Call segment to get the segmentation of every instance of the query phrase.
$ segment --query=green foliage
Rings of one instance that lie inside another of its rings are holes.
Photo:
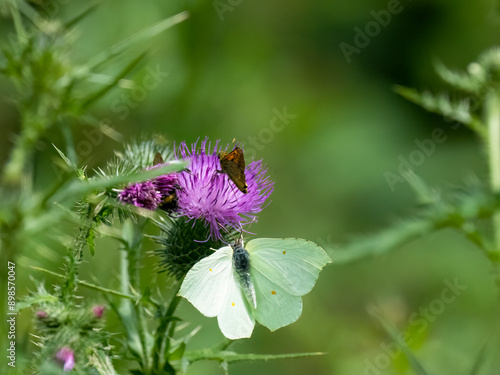
[[[492,217],[500,207],[500,199],[497,194],[493,194],[484,187],[475,182],[459,190],[449,194],[449,198],[436,197],[411,218],[401,220],[381,232],[356,239],[346,246],[338,248],[332,258],[334,263],[345,263],[371,256],[378,256],[390,251],[397,249],[406,243],[444,228],[453,228],[457,230],[473,243],[489,257],[496,253],[492,246],[492,239],[488,239],[485,232],[481,231],[481,221]]]
[[[0,223],[2,263],[19,260],[20,268],[34,270],[36,290],[17,302],[18,312],[33,315],[32,343],[23,348],[31,361],[28,366],[19,365],[19,373],[61,374],[61,366],[53,359],[62,346],[72,347],[76,358],[75,373],[104,374],[130,373],[141,374],[167,374],[186,373],[192,363],[207,360],[214,361],[227,371],[229,364],[246,361],[262,361],[319,355],[323,353],[269,354],[244,354],[229,349],[230,340],[204,349],[190,350],[191,339],[198,334],[200,327],[186,327],[177,310],[180,300],[177,294],[180,281],[195,262],[223,244],[219,241],[206,241],[207,229],[202,223],[173,217],[164,212],[154,212],[118,202],[117,195],[127,185],[184,169],[185,163],[176,162],[172,144],[161,138],[141,139],[125,146],[108,164],[92,172],[79,158],[74,139],[85,126],[95,127],[99,132],[121,143],[122,135],[100,121],[91,113],[95,104],[101,102],[131,74],[140,70],[149,54],[143,45],[188,17],[186,12],[169,17],[143,29],[80,64],[72,58],[79,44],[78,26],[102,5],[100,1],[85,6],[73,17],[66,21],[43,15],[44,1],[5,0],[0,2],[0,12],[10,20],[14,31],[7,34],[1,47],[0,72],[17,92],[11,99],[19,114],[19,130],[2,173]],[[375,234],[359,238],[333,252],[333,262],[344,264],[395,251],[404,244],[445,228],[452,228],[477,247],[490,263],[494,282],[490,288],[500,287],[500,236],[498,160],[498,141],[500,49],[490,49],[462,71],[447,68],[441,63],[436,64],[436,73],[453,91],[439,94],[397,86],[396,92],[429,111],[466,126],[477,135],[488,158],[491,181],[465,184],[460,188],[438,193],[414,173],[404,176],[415,191],[420,208],[412,215]],[[398,342],[411,369],[418,374],[427,374],[427,366],[414,353],[415,349],[400,340],[398,329],[388,318],[376,312],[375,317],[389,337]],[[475,359],[468,374],[485,373],[487,363],[495,357],[498,332],[492,330],[491,336],[471,355]],[[104,274],[92,281],[83,275],[88,264],[94,267],[105,251],[117,262],[109,266],[110,285],[104,283]],[[51,151],[60,175],[47,182],[37,174],[36,163],[45,160]],[[151,238],[155,241],[154,261],[165,274],[150,271],[146,279],[140,271],[151,265],[147,250]],[[56,137],[62,139],[63,146],[41,152],[36,149]],[[193,41],[197,35],[183,35],[188,41],[186,51],[202,61]],[[97,318],[92,308],[104,299],[108,308],[103,318]],[[150,170],[157,151],[171,164]],[[321,158],[319,175],[325,178],[330,172]],[[179,106],[183,116],[191,116],[194,111],[185,104]],[[288,130],[291,138],[304,135],[291,126]],[[46,288],[40,280],[46,276],[55,288]],[[50,269],[34,266],[42,260],[50,264]],[[235,233],[227,233],[224,241],[231,242]],[[194,73],[188,86],[198,83]],[[307,198],[292,203],[298,206]],[[320,345],[314,336],[310,341]],[[329,334],[326,340],[334,341]]]

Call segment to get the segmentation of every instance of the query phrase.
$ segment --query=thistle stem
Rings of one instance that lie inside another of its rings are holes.
[[[488,151],[490,175],[490,185],[491,189],[494,194],[500,194],[500,92],[496,91],[492,91],[486,99],[485,106],[485,121],[488,127],[489,136],[488,139]],[[489,257],[493,265],[495,281],[499,290],[498,295],[500,304],[500,210],[496,210],[492,217],[492,221],[494,234],[494,245],[490,252]]]
[[[159,371],[165,364],[162,359],[168,360],[168,358],[163,358],[168,354],[171,344],[171,339],[173,336],[176,324],[176,320],[172,319],[175,311],[181,299],[177,294],[180,288],[181,284],[177,281],[173,287],[173,291],[171,300],[164,314],[162,314],[155,336],[155,346],[153,349],[153,368]]]

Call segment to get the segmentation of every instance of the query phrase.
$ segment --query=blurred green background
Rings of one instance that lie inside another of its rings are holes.
[[[313,292],[303,298],[304,310],[299,321],[272,334],[259,326],[251,339],[233,344],[238,352],[277,353],[321,351],[325,356],[263,363],[242,363],[230,367],[230,372],[241,374],[412,374],[403,355],[397,355],[378,369],[367,369],[385,353],[382,345],[393,342],[366,310],[371,303],[378,303],[400,330],[415,329],[409,317],[440,297],[447,281],[457,280],[468,288],[440,311],[415,338],[412,348],[430,373],[467,373],[491,328],[495,293],[489,264],[481,253],[450,229],[415,241],[385,256],[345,265],[335,265],[335,249],[358,235],[381,229],[415,210],[415,199],[407,183],[398,183],[391,190],[384,173],[397,173],[401,155],[405,160],[416,147],[415,141],[430,138],[434,128],[445,128],[446,140],[414,170],[435,188],[446,190],[471,176],[487,178],[486,164],[477,138],[465,128],[453,129],[441,117],[428,114],[393,93],[393,84],[435,90],[443,89],[432,69],[436,58],[451,67],[464,68],[484,50],[500,43],[500,5],[494,0],[401,1],[397,13],[348,62],[339,44],[353,45],[357,27],[363,29],[375,19],[372,13],[388,9],[388,1],[325,2],[287,1],[213,1],[106,0],[78,26],[73,49],[67,51],[67,59],[81,64],[102,50],[153,23],[184,10],[190,11],[189,19],[134,51],[149,49],[148,59],[127,78],[147,90],[114,90],[93,107],[92,114],[108,123],[128,141],[156,132],[173,141],[193,142],[200,136],[230,144],[234,138],[245,145],[248,162],[252,156],[265,161],[276,184],[271,203],[259,216],[259,221],[250,228],[260,237],[299,237],[314,240],[327,249],[334,262],[323,271]],[[122,144],[94,134],[89,126],[74,132],[81,162],[92,168],[102,166]],[[83,264],[81,278],[91,280],[94,276],[104,285],[116,286],[116,243],[105,239],[98,241],[96,256]],[[34,287],[29,277],[42,278],[27,267],[35,264],[58,272],[64,250],[49,234],[39,238],[62,257],[46,258],[26,251],[18,261],[18,297]],[[14,91],[10,83],[2,77],[0,107],[3,136],[0,140],[1,162],[5,162],[14,135],[19,131],[19,115],[10,102]],[[222,338],[215,319],[205,318],[188,303],[183,301],[177,315],[204,327],[191,343],[192,348],[206,347]],[[57,177],[51,160],[58,156],[50,144],[63,145],[62,135],[55,132],[38,145],[37,185],[44,187]],[[52,2],[55,18],[66,20],[83,10],[83,2]],[[29,312],[24,312],[17,327],[28,357],[33,349],[28,334],[32,330]],[[196,362],[189,374],[222,374],[217,362]],[[5,36],[13,28],[10,20],[2,19],[0,34]],[[148,258],[149,266],[143,270],[147,281],[157,260]],[[110,331],[120,330],[111,311],[108,316]],[[149,86],[151,71],[159,73],[156,87]],[[285,111],[294,116],[281,123],[276,114]],[[213,5],[223,3],[229,9],[221,14]],[[115,73],[122,65],[113,63],[108,73]],[[167,284],[164,275],[159,276],[160,284]],[[95,294],[86,290],[81,291],[87,297]],[[487,367],[482,374],[495,373]]]

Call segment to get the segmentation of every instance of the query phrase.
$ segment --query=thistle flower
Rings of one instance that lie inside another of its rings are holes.
[[[43,320],[48,317],[48,316],[47,312],[43,310],[40,310],[36,312],[36,317],[41,320]]]
[[[105,308],[105,306],[101,305],[97,305],[93,307],[92,310],[93,313],[95,318],[100,319],[102,318]]]
[[[170,173],[170,174],[159,176],[152,180],[153,183],[157,190],[161,195],[164,198],[172,194],[178,185],[178,177],[177,173]],[[164,166],[167,164],[163,164],[160,166]]]
[[[137,207],[142,207],[151,210],[155,210],[161,202],[161,196],[160,192],[158,192],[154,183],[150,181],[145,181],[143,182],[135,183],[126,187],[120,192],[119,197],[119,201],[135,205]]]
[[[56,360],[63,365],[63,370],[67,372],[71,371],[73,368],[75,364],[74,354],[73,350],[66,346],[65,346],[60,349],[59,350],[56,355]]]
[[[209,238],[222,239],[220,226],[229,227],[241,231],[243,226],[256,220],[255,214],[261,211],[265,201],[273,191],[273,183],[266,174],[267,170],[263,166],[261,161],[253,161],[245,168],[245,175],[248,188],[248,194],[242,193],[226,175],[222,173],[218,154],[221,150],[218,146],[219,140],[212,149],[207,137],[201,144],[201,149],[197,150],[197,141],[189,148],[185,142],[180,143],[177,157],[190,161],[187,171],[178,172],[178,187],[176,191],[178,202],[178,213],[185,216],[191,220],[200,220],[204,222],[205,226],[210,228]]]
[[[177,186],[178,188],[178,173],[175,172],[164,175],[159,176],[151,180],[156,190],[161,196],[162,200],[163,200],[174,193]],[[170,163],[161,163],[145,169],[149,170],[166,166]]]

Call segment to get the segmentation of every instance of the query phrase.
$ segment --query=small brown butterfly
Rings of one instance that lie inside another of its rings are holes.
[[[159,164],[164,164],[164,161],[160,152],[157,152],[154,157],[153,165],[155,166]]]
[[[227,174],[229,178],[236,186],[242,193],[248,193],[248,186],[246,182],[245,173],[245,164],[244,155],[242,149],[236,146],[230,153],[222,152],[218,154],[222,170],[218,172]]]

